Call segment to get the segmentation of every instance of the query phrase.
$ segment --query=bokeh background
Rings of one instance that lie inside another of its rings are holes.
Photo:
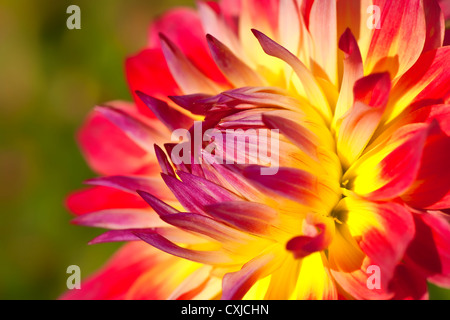
[[[103,265],[120,244],[103,244],[89,247],[86,243],[101,232],[97,230],[70,225],[71,216],[64,206],[64,199],[69,192],[82,187],[82,181],[94,176],[83,160],[74,137],[77,130],[92,107],[106,101],[120,99],[130,100],[124,76],[124,61],[127,56],[135,53],[145,45],[148,27],[151,20],[175,5],[195,6],[194,0],[81,0],[77,1],[59,0],[0,0],[0,299],[56,299],[66,290],[67,266],[74,264],[80,266],[84,278]],[[71,3],[81,7],[81,30],[68,30],[66,26],[67,15],[66,10]],[[450,299],[450,291],[431,287],[431,299]]]

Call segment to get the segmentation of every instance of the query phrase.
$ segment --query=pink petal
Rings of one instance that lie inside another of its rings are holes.
[[[160,227],[165,225],[159,218],[158,216],[149,210],[133,209],[110,209],[89,213],[79,216],[72,221],[73,224],[108,229],[122,229],[143,228]]]
[[[130,139],[125,133],[112,123],[102,114],[97,111],[90,114],[85,123],[79,131],[77,135],[77,139],[88,164],[97,172],[103,175],[116,174],[130,174],[138,171],[148,164],[147,152]],[[121,161],[116,161],[116,159],[121,159]]]
[[[416,234],[409,247],[407,253],[407,262],[417,266],[421,272],[422,276],[427,277],[429,281],[443,287],[450,288],[450,245],[448,240],[450,237],[450,225],[447,216],[441,213],[436,212],[432,213],[423,213],[414,215],[414,219],[416,228]]]
[[[413,268],[404,264],[399,264],[396,269],[394,277],[389,285],[391,291],[396,292],[392,299],[395,300],[428,300],[428,287],[426,279],[418,272]]]
[[[108,187],[95,187],[87,189],[74,192],[67,197],[66,205],[70,211],[77,215],[80,215],[101,210],[125,208],[134,208],[139,209],[148,208],[147,203],[140,198],[137,194],[132,194]]]
[[[137,191],[137,192],[147,204],[151,206],[156,213],[161,216],[173,214],[180,212],[162,201],[158,198],[146,192],[142,191]]]
[[[270,234],[270,228],[277,224],[278,213],[270,207],[259,203],[244,201],[239,201],[235,202],[226,202],[210,205],[205,208],[206,212],[215,218],[244,231],[256,234],[265,235]]]
[[[422,55],[414,66],[399,80],[397,84],[393,87],[387,111],[390,115],[387,119],[389,121],[393,119],[403,112],[410,104],[417,104],[427,102],[427,105],[445,103],[449,101],[450,97],[450,73],[444,71],[446,66],[450,63],[450,47],[442,47],[428,52]]]
[[[353,88],[357,80],[363,77],[364,74],[362,57],[357,43],[350,29],[346,29],[346,30],[339,40],[339,48],[345,53],[344,66],[344,72],[338,100],[335,111],[334,121],[338,120],[346,111],[350,109],[354,102],[353,95]]]
[[[235,87],[256,86],[261,86],[265,84],[265,80],[259,76],[256,72],[249,67],[231,52],[225,45],[209,34],[207,36],[208,43],[215,62],[229,80]]]
[[[175,244],[164,237],[156,233],[149,231],[135,231],[134,234],[142,240],[159,249],[172,255],[189,260],[206,264],[218,265],[225,264],[232,262],[231,258],[227,254],[223,252],[215,251],[204,251],[192,250],[181,247]]]
[[[167,11],[162,17],[158,19],[151,25],[149,35],[149,47],[161,47],[159,34],[164,34],[173,41],[173,42],[186,56],[198,68],[210,78],[219,83],[225,84],[226,80],[221,73],[215,64],[209,52],[205,37],[206,32],[203,28],[200,18],[197,12],[190,8],[178,8]]]
[[[143,274],[155,266],[170,258],[170,256],[157,250],[142,242],[133,242],[125,245],[117,252],[103,268],[83,282],[80,290],[72,290],[62,295],[61,299],[68,300],[110,300],[123,299],[136,280]],[[155,297],[163,300],[164,297]],[[123,272],[116,272],[119,270]]]
[[[164,183],[159,177],[157,178],[142,176],[109,176],[107,177],[103,177],[91,179],[85,181],[86,184],[94,186],[102,186],[114,188],[136,195],[136,191],[139,190],[146,191],[144,192],[155,194],[158,198],[170,200],[173,200],[174,198],[170,191]]]
[[[417,208],[435,209],[436,210],[450,208],[450,203],[449,199],[450,193],[450,171],[448,168],[450,161],[450,137],[444,134],[440,129],[429,135],[425,144],[423,151],[420,167],[417,175],[416,180],[409,190],[401,198],[411,206]]]
[[[160,33],[162,51],[163,51],[168,66],[172,75],[179,86],[183,93],[188,94],[199,93],[216,94],[224,90],[224,88],[220,86],[210,79],[195,66],[191,62],[175,44],[164,35]]]
[[[155,117],[148,108],[135,93],[137,91],[145,92],[149,95],[154,96],[158,98],[163,99],[170,95],[177,95],[181,93],[167,66],[164,56],[160,48],[155,48],[151,49],[146,49],[140,52],[136,55],[128,58],[125,64],[126,76],[130,91],[139,110],[144,114],[150,117]]]
[[[362,78],[355,83],[354,90],[354,98],[355,102],[353,106],[341,119],[338,123],[339,130],[337,140],[338,154],[344,167],[348,168],[363,152],[376,130],[382,118],[388,99],[391,87],[391,83],[388,72],[387,73],[375,74]]]
[[[171,132],[177,129],[182,128],[186,129],[191,127],[193,123],[193,119],[189,117],[170,106],[164,101],[154,98],[143,93],[139,91],[135,92],[139,98],[148,106],[153,113]]]
[[[340,219],[344,224],[337,226],[337,230],[346,240],[348,244],[342,243],[337,247],[332,244],[329,250],[329,256],[332,275],[340,286],[353,297],[357,299],[382,299],[391,298],[395,293],[390,290],[389,284],[394,275],[397,266],[403,258],[408,246],[414,235],[414,226],[411,213],[402,206],[395,203],[376,203],[346,197],[335,211],[342,212]],[[373,271],[368,270],[370,266],[378,267],[379,272],[380,288],[368,288],[367,283]],[[358,256],[350,270],[341,271],[340,265],[350,266],[345,260],[341,261],[339,259],[347,259],[353,255]],[[349,250],[345,255],[340,255],[342,249],[341,246]],[[357,241],[357,246],[350,248],[351,241]]]
[[[380,28],[373,30],[372,39],[366,61],[366,73],[390,71],[391,78],[403,75],[418,59],[424,48],[426,37],[426,29],[425,14],[422,0],[400,0],[396,1],[382,0],[375,0],[373,4],[379,6],[381,10]]]
[[[247,167],[244,171],[244,176],[257,186],[261,187],[268,191],[281,196],[313,207],[315,202],[319,201],[314,190],[316,187],[316,178],[307,172],[295,169],[287,168],[280,168],[276,175],[261,175],[261,167],[254,165]]]

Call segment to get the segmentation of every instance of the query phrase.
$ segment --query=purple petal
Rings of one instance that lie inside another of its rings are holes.
[[[165,224],[160,218],[151,211],[138,209],[110,209],[90,213],[79,216],[71,221],[74,224],[109,229],[114,229],[119,230],[135,228],[147,228],[164,226]]]
[[[179,214],[168,215],[161,217],[167,223],[182,229],[205,235],[222,243],[227,242],[237,242],[242,244],[242,242],[252,240],[247,233],[242,232],[221,223],[215,220],[205,216],[193,213],[177,213]]]
[[[317,179],[311,174],[305,171],[291,168],[284,168],[286,167],[279,168],[278,172],[274,175],[261,175],[261,166],[251,165],[244,169],[244,175],[247,179],[251,180],[254,184],[274,193],[291,200],[307,205],[311,205],[313,202],[320,201],[314,191],[316,190]]]
[[[172,200],[173,198],[170,191],[161,179],[157,178],[147,178],[139,176],[110,176],[106,177],[101,177],[92,179],[85,181],[86,184],[96,186],[102,186],[109,187],[121,190],[135,195],[137,190],[141,190],[150,193],[155,194],[158,198],[162,198]]]
[[[141,100],[146,104],[159,120],[171,131],[181,128],[190,128],[193,123],[193,119],[187,116],[168,105],[165,101],[160,100],[147,95],[137,90],[136,93]]]
[[[179,106],[187,110],[196,115],[205,115],[207,111],[211,109],[211,107],[216,103],[207,103],[201,100],[212,97],[210,95],[200,94],[190,94],[192,95],[176,96],[169,96],[169,98]]]
[[[192,64],[192,63],[177,46],[164,35],[160,34],[161,47],[167,63],[172,75],[179,86],[184,93],[201,93],[214,94],[224,90],[211,80]]]
[[[208,44],[213,58],[217,65],[228,79],[235,87],[252,86],[260,86],[265,84],[265,80],[259,76],[259,74],[254,71],[232,53],[231,50],[218,40],[212,36],[208,34],[207,37]]]
[[[233,261],[225,252],[215,251],[202,251],[192,250],[178,246],[164,237],[156,233],[143,230],[144,231],[135,231],[134,234],[142,240],[148,243],[156,248],[175,256],[197,262],[214,265],[218,265],[232,263]]]
[[[155,153],[159,164],[163,173],[171,176],[175,176],[175,173],[165,153],[159,146],[155,144]],[[142,189],[140,190],[147,191],[143,189]]]
[[[212,216],[240,229],[247,232],[263,235],[267,234],[268,229],[277,223],[278,213],[270,207],[263,204],[245,201],[239,201],[235,202],[225,202],[208,206],[205,208],[206,212]]]
[[[173,214],[180,212],[154,196],[146,192],[142,191],[137,191],[137,192],[143,199],[145,201],[153,208],[157,214],[161,216]]]
[[[313,75],[300,60],[286,49],[262,33],[254,29],[252,29],[253,33],[260,43],[263,49],[267,54],[278,58],[284,61],[291,66],[301,81],[306,93],[307,97],[323,116],[327,120],[331,119],[332,115],[328,102],[325,95],[316,81]]]
[[[153,145],[156,141],[154,139],[160,135],[156,131],[145,124],[134,118],[123,111],[112,107],[96,107],[95,110],[101,113],[110,121],[118,127],[133,141],[139,146],[145,150],[153,152]]]

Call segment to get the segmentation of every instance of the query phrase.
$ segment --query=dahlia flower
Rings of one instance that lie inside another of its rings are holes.
[[[98,273],[85,280],[80,289],[65,293],[65,299],[428,299],[427,282],[450,288],[450,105],[450,47],[443,46],[446,22],[437,0],[223,0],[219,2],[198,2],[197,10],[177,7],[151,24],[147,48],[126,60],[126,76],[135,103],[116,101],[95,108],[79,132],[78,140],[88,163],[99,176],[86,182],[90,187],[68,196],[67,205],[76,216],[74,224],[109,229],[90,243],[127,242]],[[231,147],[216,137],[222,134],[244,139]],[[172,132],[181,129],[189,137],[173,138]],[[260,136],[261,129],[269,133],[264,137]],[[215,137],[208,140],[207,130]],[[227,161],[217,160],[219,154]]]

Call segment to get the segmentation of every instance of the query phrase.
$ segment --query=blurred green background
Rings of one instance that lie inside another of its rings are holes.
[[[86,245],[88,241],[99,234],[100,230],[74,226],[69,223],[71,216],[64,206],[64,198],[70,192],[82,187],[82,181],[94,176],[83,160],[74,138],[75,133],[93,106],[106,101],[118,99],[130,100],[124,76],[123,67],[125,57],[136,52],[145,45],[149,22],[155,17],[174,5],[194,6],[194,0],[87,0],[75,1],[57,0],[0,0],[0,254],[0,299],[55,299],[66,290],[67,266],[74,264],[80,266],[84,278],[99,268],[121,244]],[[71,3],[81,7],[81,30],[68,30],[66,26],[66,9]],[[450,291],[432,288],[432,299],[450,299]]]

